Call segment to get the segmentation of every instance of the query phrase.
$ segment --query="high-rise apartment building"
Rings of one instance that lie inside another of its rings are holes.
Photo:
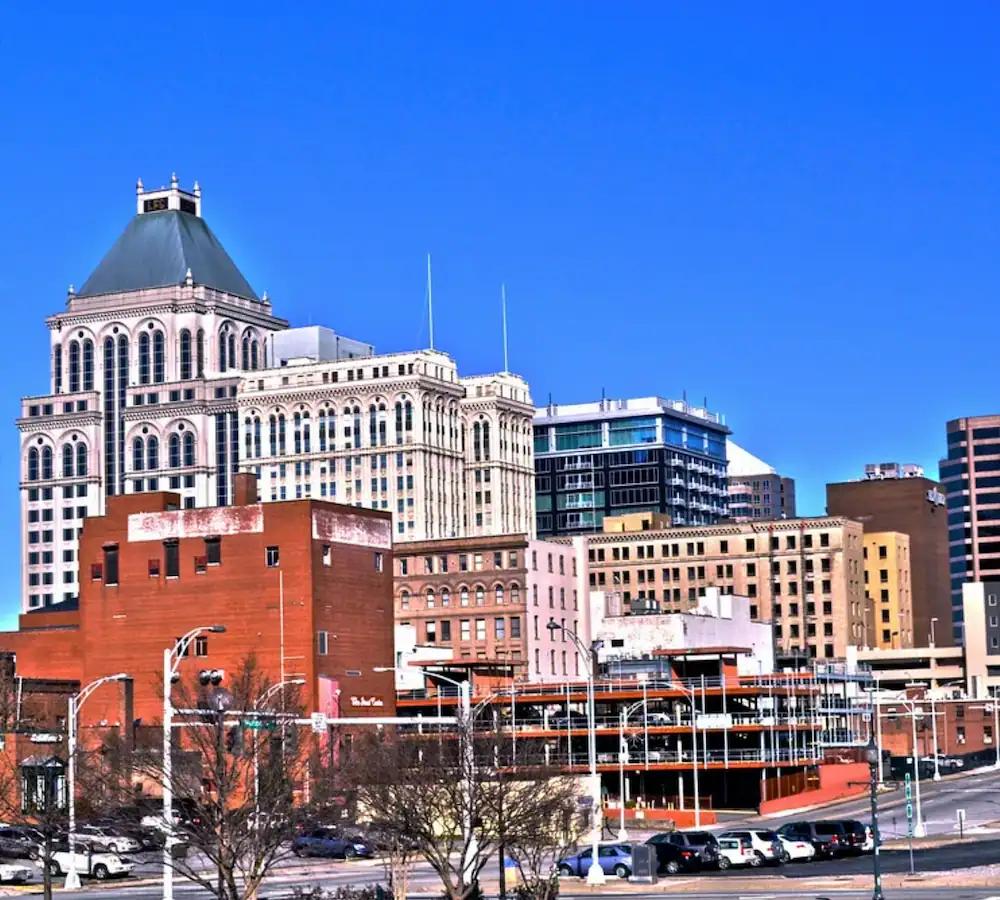
[[[21,436],[22,596],[26,610],[74,600],[79,592],[77,549],[83,518],[103,513],[107,496],[164,489],[178,492],[185,507],[230,503],[238,460],[237,384],[241,373],[267,366],[266,335],[288,323],[273,315],[268,298],[257,296],[203,219],[201,190],[183,191],[174,177],[169,187],[149,191],[137,183],[135,217],[77,293],[70,287],[65,309],[46,318],[51,344],[49,393],[23,399],[17,425]]]
[[[775,468],[747,451],[731,440],[727,440],[729,515],[735,521],[770,520],[795,517],[795,479],[779,475]]]
[[[848,645],[862,645],[865,627],[862,531],[861,524],[838,516],[739,524],[721,524],[710,527],[603,533],[587,536],[590,590],[608,593],[615,605],[634,613],[685,612],[696,607],[709,588],[717,587],[722,593],[748,597],[753,620],[774,622],[776,642],[782,650],[825,659],[843,656]]]
[[[938,644],[946,645],[952,642],[952,604],[949,594],[947,513],[944,496],[938,483],[924,477],[905,474],[905,467],[895,467],[902,477],[887,477],[890,468],[885,463],[880,468],[880,476],[868,477],[868,466],[864,480],[827,484],[827,512],[831,515],[848,517],[859,521],[866,532],[898,532],[908,535],[910,547],[912,627],[914,644],[923,645],[929,638],[931,619],[937,618],[936,639]]]
[[[551,536],[600,531],[604,517],[646,510],[668,514],[675,525],[711,524],[727,517],[726,440],[729,431],[719,414],[679,401],[653,397],[567,405],[552,404],[536,411],[534,420],[535,494],[538,535]]]
[[[865,594],[867,603],[864,646],[886,649],[913,647],[915,641],[912,618],[910,536],[897,532],[866,532],[863,537]],[[943,632],[950,623],[945,620],[941,625]]]
[[[940,461],[940,477],[947,504],[948,544],[952,614],[957,636],[962,634],[962,587],[965,582],[994,580],[1000,570],[1000,414],[955,419],[946,423],[947,458]]]
[[[460,378],[454,359],[439,351],[428,350],[366,357],[326,359],[303,356],[286,360],[284,365],[243,378],[238,393],[243,470],[257,473],[262,501],[313,497],[392,512],[395,541],[440,539],[474,535],[533,534],[533,472],[531,464],[531,400],[527,382],[512,373]],[[274,344],[286,345],[297,330],[289,329]]]

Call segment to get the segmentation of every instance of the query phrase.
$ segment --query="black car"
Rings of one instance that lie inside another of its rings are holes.
[[[711,833],[702,831],[659,833],[652,836],[645,842],[656,849],[659,869],[671,873],[681,869],[690,870],[705,867],[714,868],[717,863],[719,848],[717,840]],[[673,848],[677,850],[677,854],[663,848]],[[672,869],[671,862],[677,867]]]
[[[37,858],[42,851],[44,844],[44,836],[37,830],[29,826],[11,826],[0,827],[0,857],[10,858],[33,859]]]
[[[860,854],[864,852],[864,847],[867,840],[867,830],[864,824],[858,820],[835,820],[832,824],[841,824],[844,828],[844,836],[843,841],[845,853],[849,853]]]
[[[816,858],[833,858],[843,856],[852,851],[848,841],[847,829],[841,821],[801,821],[786,824],[777,829],[779,835],[790,840],[806,841],[812,843],[816,851]]]

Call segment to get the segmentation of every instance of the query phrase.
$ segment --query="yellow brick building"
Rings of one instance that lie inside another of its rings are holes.
[[[866,645],[878,649],[909,648],[926,642],[927,635],[913,635],[910,546],[909,536],[900,532],[865,532],[863,539],[864,561],[864,579],[866,598]]]

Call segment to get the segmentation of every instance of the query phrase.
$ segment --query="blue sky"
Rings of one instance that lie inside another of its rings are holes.
[[[0,536],[11,548],[0,582],[0,624],[10,624],[17,607],[17,400],[47,390],[45,314],[60,310],[68,283],[81,284],[132,215],[135,177],[160,185],[176,170],[184,183],[202,182],[206,218],[255,287],[296,324],[321,322],[390,351],[424,345],[424,253],[434,253],[436,340],[470,373],[500,368],[499,284],[508,284],[512,368],[528,376],[537,401],[654,394],[689,397],[724,412],[739,442],[798,479],[801,512],[822,513],[825,481],[855,477],[866,461],[900,459],[935,468],[948,417],[997,411],[996,366],[989,348],[997,325],[1000,72],[995,64],[1000,8],[990,4],[900,4],[518,3],[498,4],[287,4],[283,15],[271,4],[148,6],[83,14],[22,6],[8,10],[0,37],[0,175],[4,183],[0,252],[9,352],[0,356],[9,437],[0,443]]]

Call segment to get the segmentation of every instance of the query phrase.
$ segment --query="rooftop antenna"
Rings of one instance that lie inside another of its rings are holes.
[[[506,304],[506,295],[505,284],[501,283],[502,314],[502,326],[503,348],[503,370],[505,374],[509,372],[508,357],[507,309]]]
[[[429,252],[427,255],[427,290],[429,323],[429,340],[430,350],[434,349],[433,305],[431,256]]]

